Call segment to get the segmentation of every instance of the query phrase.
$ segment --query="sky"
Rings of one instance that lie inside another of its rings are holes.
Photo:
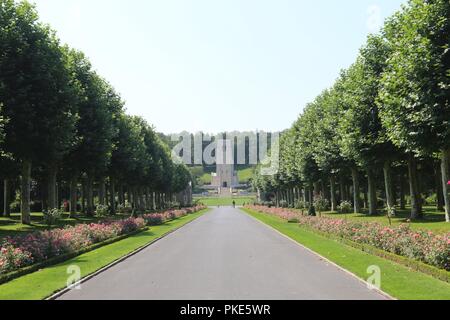
[[[34,0],[42,21],[51,25],[56,31],[62,42],[82,51],[90,58],[95,70],[112,84],[125,100],[128,114],[142,116],[160,132],[171,133],[185,131],[214,133],[233,130],[248,131],[260,130],[277,131],[288,129],[297,118],[305,105],[333,83],[340,71],[353,63],[368,34],[378,31],[384,19],[399,9],[405,0],[146,0]]]

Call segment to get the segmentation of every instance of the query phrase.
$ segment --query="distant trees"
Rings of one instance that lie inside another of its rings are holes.
[[[31,184],[33,180],[34,196],[39,194],[43,209],[57,209],[62,203],[62,195],[69,186],[70,213],[76,213],[81,199],[81,207],[86,214],[94,215],[96,198],[99,204],[108,204],[112,213],[116,212],[116,204],[125,204],[123,185],[127,187],[127,191],[136,209],[145,210],[154,207],[143,200],[144,195],[149,197],[150,189],[159,193],[179,192],[188,186],[190,178],[184,166],[175,166],[171,161],[169,150],[142,118],[125,116],[123,100],[113,87],[96,73],[84,54],[61,45],[54,33],[49,27],[40,23],[34,7],[27,2],[16,2],[12,0],[0,0],[0,160],[2,167],[0,174],[4,180],[5,204],[5,214],[9,214],[9,203],[12,192],[10,182],[16,175],[20,174],[20,193],[22,223],[30,224]],[[167,195],[161,205],[172,199]],[[115,188],[116,184],[120,184],[119,195]],[[155,181],[169,179],[159,184]]]
[[[279,174],[274,177],[254,177],[255,187],[268,189],[278,196],[279,190],[305,188],[302,195],[294,191],[294,197],[281,196],[293,206],[302,197],[312,205],[314,194],[329,199],[333,210],[337,209],[338,201],[349,200],[349,190],[353,191],[353,201],[355,212],[361,212],[363,203],[369,214],[376,214],[382,198],[387,211],[393,215],[397,206],[404,207],[405,197],[403,177],[407,171],[410,188],[411,219],[421,218],[424,201],[422,194],[437,194],[438,209],[444,207],[447,221],[450,221],[449,175],[450,137],[450,51],[449,43],[450,27],[450,3],[445,0],[410,0],[408,5],[388,20],[380,35],[370,35],[367,43],[361,50],[356,62],[349,68],[343,71],[333,87],[325,91],[307,106],[292,128],[284,133],[281,141],[280,160],[281,166]],[[440,170],[436,170],[435,159],[440,158]],[[366,182],[361,181],[362,175],[366,177]],[[351,187],[347,184],[351,176]],[[271,183],[275,179],[279,184]]]

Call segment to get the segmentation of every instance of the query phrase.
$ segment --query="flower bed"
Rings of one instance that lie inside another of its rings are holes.
[[[0,245],[0,275],[5,274],[38,263],[57,257],[76,252],[82,249],[113,238],[132,233],[145,227],[145,222],[143,218],[132,219],[134,218],[108,223],[94,224],[84,224],[60,229],[38,232],[24,236],[6,238]]]
[[[297,217],[300,225],[319,231],[323,233],[332,235],[361,244],[366,244],[393,254],[413,259],[444,270],[450,271],[450,233],[446,235],[438,235],[425,231],[415,231],[405,224],[398,227],[389,227],[376,223],[361,222],[331,218],[323,218],[304,216],[299,215],[294,210],[275,208],[271,208],[260,206],[249,206],[246,208],[256,211],[277,216],[285,220],[293,214]]]
[[[196,206],[194,207],[181,209],[179,210],[170,210],[160,213],[155,213],[143,215],[143,218],[148,226],[152,226],[164,224],[165,222],[183,217],[189,214],[192,214],[200,211],[205,209],[207,207],[203,206]]]
[[[300,220],[301,214],[298,212],[291,209],[285,208],[270,207],[257,205],[249,205],[245,207],[247,208],[255,211],[262,212],[268,214],[277,216],[278,217],[288,221],[289,222],[296,222],[296,223],[300,222]]]

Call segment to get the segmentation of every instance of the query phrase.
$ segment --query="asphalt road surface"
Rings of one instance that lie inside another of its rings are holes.
[[[237,209],[223,207],[215,209],[130,258],[82,284],[81,290],[72,290],[59,298],[69,300],[260,300],[378,300],[386,298],[377,292],[369,290],[366,285],[347,273],[328,263],[278,233]]]

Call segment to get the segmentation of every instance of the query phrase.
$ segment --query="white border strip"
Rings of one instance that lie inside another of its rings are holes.
[[[279,234],[292,242],[318,257],[326,262],[342,271],[356,279],[360,282],[367,286],[367,282],[353,273],[346,269],[338,265],[332,261],[309,248],[286,235],[281,232],[273,227],[254,217],[250,214],[241,209],[239,210],[251,218],[256,221]],[[398,300],[387,293],[377,288],[371,289],[377,292],[387,298],[391,300]],[[266,214],[261,212],[256,212],[262,214]],[[358,249],[352,248],[356,250]],[[334,240],[329,240],[332,241]]]
[[[77,282],[72,284],[72,288],[78,286],[88,281],[102,273],[123,262],[133,256],[141,252],[157,242],[176,232],[177,231],[204,216],[209,210],[208,208],[205,213],[194,219],[174,229],[155,239],[141,247],[136,249],[130,253],[114,261],[108,265],[98,270],[91,274],[86,276]],[[48,297],[43,300],[55,300],[60,297],[64,295],[73,289],[67,287]]]

